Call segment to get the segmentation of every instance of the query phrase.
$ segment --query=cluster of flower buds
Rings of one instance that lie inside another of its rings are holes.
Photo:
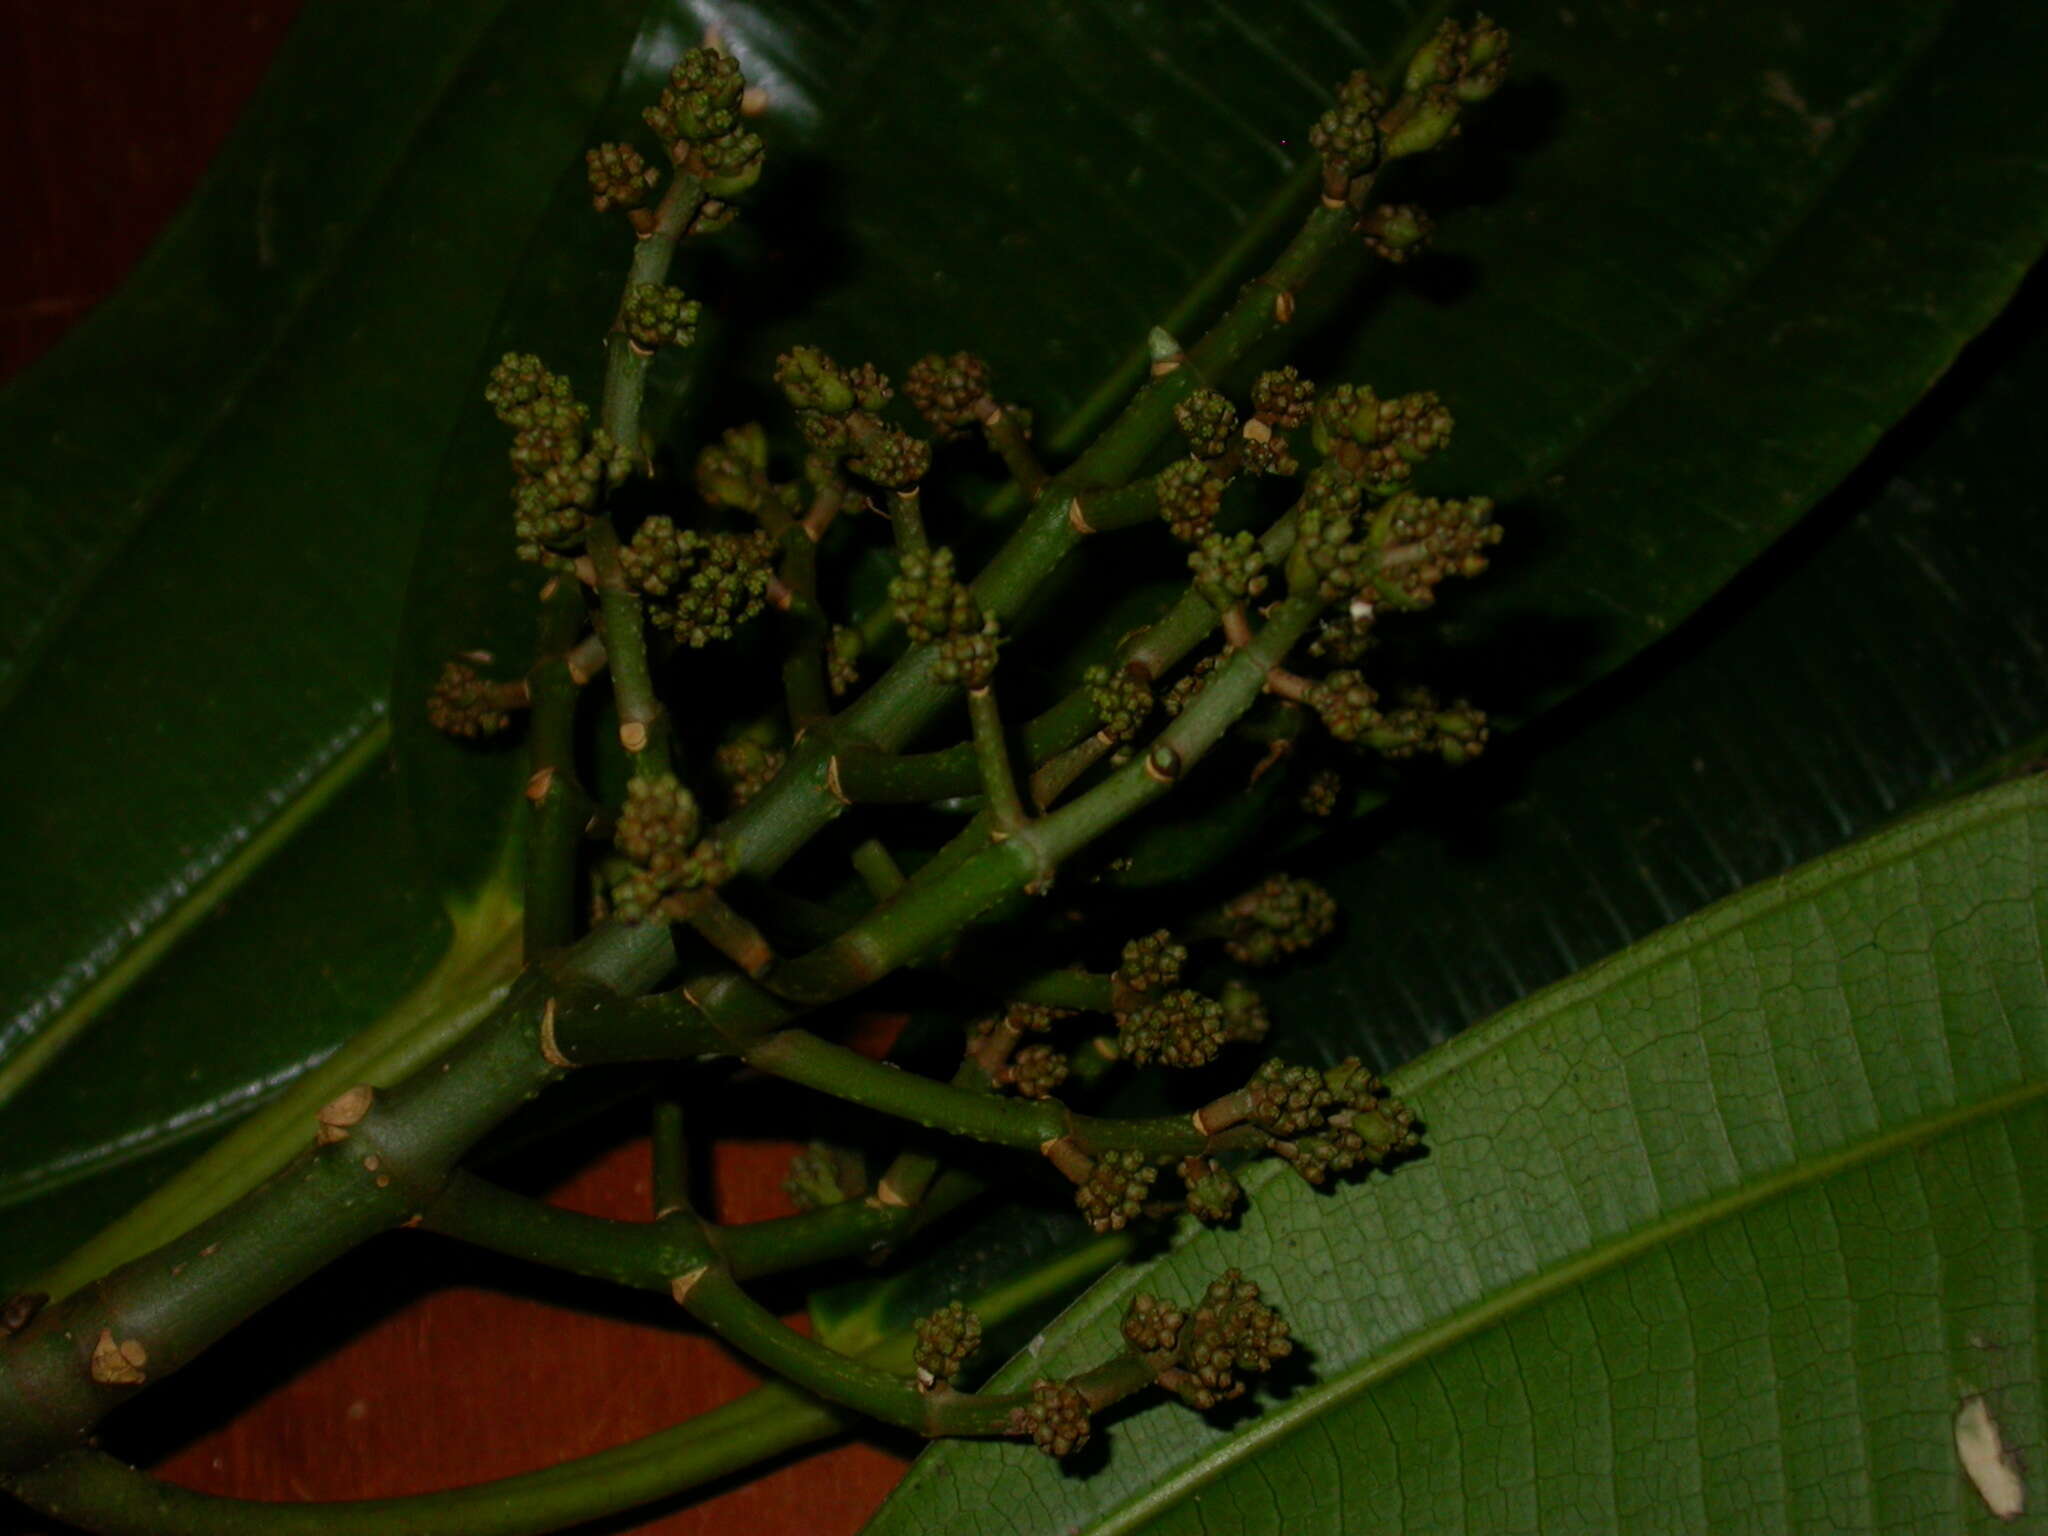
[[[1161,1170],[1137,1151],[1111,1150],[1099,1154],[1076,1186],[1075,1202],[1082,1215],[1098,1233],[1121,1230],[1145,1213],[1150,1192]]]
[[[799,502],[797,486],[775,483],[768,474],[769,452],[766,432],[760,423],[750,423],[725,430],[718,441],[700,449],[694,468],[696,488],[704,501],[712,507],[737,511],[766,523],[793,515]]]
[[[1030,1439],[1039,1450],[1056,1459],[1071,1455],[1085,1447],[1090,1437],[1090,1411],[1086,1395],[1070,1382],[1040,1381],[1033,1385],[1031,1404],[1012,1413],[1009,1429],[1013,1435]]]
[[[1127,1342],[1141,1354],[1169,1357],[1159,1365],[1158,1383],[1201,1412],[1243,1395],[1249,1377],[1264,1374],[1293,1351],[1287,1323],[1260,1299],[1259,1287],[1233,1268],[1211,1283],[1192,1310],[1166,1306],[1147,1294],[1134,1297],[1122,1325]]]
[[[559,569],[569,568],[603,488],[624,479],[628,469],[626,458],[602,429],[585,434],[589,410],[575,399],[567,379],[549,372],[537,356],[507,353],[492,372],[484,394],[501,422],[515,431],[509,458],[515,475],[513,497],[518,554],[522,560]]]
[[[640,283],[629,288],[623,301],[620,322],[634,348],[646,355],[663,346],[686,347],[694,344],[702,307],[697,302],[687,299],[681,289],[671,285]]]
[[[1103,735],[1114,743],[1128,741],[1137,734],[1153,710],[1155,702],[1153,691],[1145,679],[1127,670],[1098,664],[1085,669],[1082,680]]]
[[[942,1384],[950,1384],[962,1371],[982,1342],[982,1325],[978,1316],[955,1299],[933,1313],[917,1319],[914,1326],[915,1340],[913,1359],[919,1386],[928,1391]]]
[[[1210,532],[1187,558],[1195,590],[1222,613],[1245,604],[1263,594],[1268,584],[1266,559],[1256,539],[1249,532],[1241,531],[1228,536]]]
[[[1250,1124],[1268,1134],[1267,1150],[1286,1161],[1314,1186],[1363,1166],[1378,1165],[1418,1144],[1413,1113],[1354,1058],[1324,1070],[1274,1059],[1262,1064],[1245,1086],[1204,1106],[1195,1118],[1211,1136],[1238,1124]]]
[[[1219,462],[1190,457],[1175,460],[1154,477],[1153,486],[1159,512],[1174,537],[1186,544],[1199,544],[1212,530],[1230,481]]]
[[[848,370],[817,348],[798,347],[778,358],[774,378],[797,415],[800,432],[812,452],[883,488],[901,492],[912,491],[930,468],[931,450],[927,442],[884,422],[880,415],[893,394],[888,378],[869,364]]]
[[[1068,1381],[1040,1380],[1032,1386],[1028,1400],[1011,1411],[1005,1428],[1014,1437],[1028,1439],[1049,1456],[1061,1458],[1081,1450],[1089,1440],[1091,1408],[1088,1386],[1133,1367],[1192,1408],[1202,1412],[1245,1395],[1252,1379],[1266,1374],[1294,1351],[1287,1323],[1261,1297],[1259,1287],[1233,1268],[1224,1271],[1192,1306],[1165,1302],[1145,1292],[1132,1297],[1120,1325],[1125,1351],[1119,1363]],[[944,1373],[927,1368],[923,1351],[928,1322],[935,1338],[949,1341],[960,1324],[945,1310],[918,1324],[920,1383],[943,1381]],[[1127,1376],[1125,1384],[1102,1391],[1101,1402],[1113,1401],[1132,1389]],[[933,1359],[945,1363],[944,1344],[934,1346]]]
[[[1504,79],[1508,62],[1508,39],[1506,31],[1483,16],[1469,25],[1446,20],[1409,61],[1399,97],[1389,104],[1386,95],[1364,71],[1355,72],[1339,87],[1336,104],[1316,122],[1309,139],[1323,161],[1323,197],[1333,205],[1359,206],[1381,164],[1431,150],[1456,133],[1463,108],[1492,96]]]
[[[641,208],[660,181],[660,172],[649,165],[637,149],[629,144],[612,142],[599,145],[586,153],[587,174],[594,208],[601,214],[615,207],[630,212]]]
[[[731,808],[736,810],[744,806],[782,771],[787,759],[787,752],[751,733],[742,735],[721,745],[714,755],[714,768],[728,786]]]
[[[994,619],[983,615],[967,586],[957,579],[952,550],[943,547],[906,553],[889,585],[889,595],[897,617],[915,643],[937,643],[934,675],[943,683],[972,689],[986,686],[994,670],[1000,638]]]
[[[483,677],[469,660],[455,659],[446,663],[430,693],[427,706],[428,721],[438,732],[464,739],[475,739],[499,734],[510,726],[512,710],[525,707],[527,701],[524,683],[499,683]]]
[[[1158,993],[1172,987],[1179,980],[1188,958],[1188,948],[1175,941],[1169,930],[1162,929],[1133,939],[1123,946],[1120,962],[1113,976],[1114,983],[1122,989],[1140,993]]]
[[[648,517],[620,553],[621,566],[628,582],[649,598],[649,621],[693,648],[732,638],[738,627],[762,612],[775,556],[775,541],[763,530],[702,532],[677,529],[671,518]]]
[[[1256,967],[1272,966],[1317,944],[1334,930],[1337,913],[1335,901],[1324,888],[1306,879],[1276,873],[1225,904],[1219,915],[1224,929],[1226,953],[1238,963]]]
[[[1136,1064],[1188,1069],[1204,1066],[1215,1059],[1227,1042],[1227,1030],[1221,1003],[1191,989],[1176,988],[1117,1015],[1119,1046],[1124,1057]]]
[[[735,59],[712,48],[699,48],[685,51],[675,63],[657,103],[644,111],[643,119],[665,145],[680,174],[694,178],[709,195],[709,202],[697,216],[701,224],[716,226],[724,210],[712,205],[748,190],[759,178],[764,164],[762,140],[742,126],[741,113],[746,84]]]
[[[697,803],[686,787],[670,775],[632,779],[615,826],[614,844],[629,866],[628,872],[612,885],[612,909],[627,922],[647,919],[670,894],[717,884],[729,873],[715,843],[700,839],[701,819]]]
[[[1424,463],[1448,446],[1455,423],[1435,393],[1424,391],[1383,399],[1367,387],[1344,384],[1327,391],[1317,403],[1311,417],[1313,438],[1331,470],[1355,482],[1361,495],[1378,500],[1392,494]]]
[[[1236,410],[1224,395],[1214,389],[1204,388],[1193,392],[1174,407],[1174,421],[1187,441],[1191,456],[1201,460],[1221,458],[1231,447],[1239,425]]]

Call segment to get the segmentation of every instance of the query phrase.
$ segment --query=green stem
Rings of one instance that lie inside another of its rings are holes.
[[[4,1346],[5,1390],[0,1392],[0,1472],[21,1471],[75,1448],[105,1413],[133,1397],[141,1382],[100,1379],[89,1364],[104,1331],[118,1344],[135,1344],[145,1379],[154,1382],[192,1360],[237,1323],[369,1236],[400,1223],[427,1202],[474,1140],[553,1080],[559,1070],[544,1053],[548,1022],[573,1015],[584,999],[617,987],[642,990],[659,977],[644,946],[622,941],[618,930],[603,928],[566,953],[559,973],[530,969],[498,1011],[431,1066],[381,1094],[363,1088],[331,1103],[302,1128],[308,1149],[280,1173],[213,1217],[44,1311]]]
[[[751,1298],[723,1264],[717,1262],[677,1283],[678,1298],[690,1314],[755,1363],[818,1397],[927,1437],[1001,1435],[1008,1431],[1011,1412],[1029,1402],[1029,1393],[983,1396],[956,1393],[949,1390],[921,1391],[913,1380],[842,1354],[793,1329]]]
[[[916,487],[890,492],[890,518],[892,534],[899,556],[927,553],[929,547],[921,512],[920,494]]]
[[[696,1419],[621,1446],[531,1473],[466,1488],[415,1496],[336,1503],[285,1504],[211,1496],[166,1484],[97,1451],[76,1452],[6,1480],[7,1491],[43,1514],[70,1521],[84,1520],[105,1536],[542,1536],[696,1488],[839,1432],[848,1426],[844,1413],[781,1384],[771,1384]]]
[[[855,847],[850,857],[856,871],[877,901],[887,901],[902,889],[906,881],[899,866],[879,839],[869,838]]]
[[[830,717],[831,707],[824,651],[830,629],[817,598],[817,545],[802,525],[794,525],[784,533],[781,578],[792,596],[786,615],[788,639],[782,674],[792,734],[815,728]]]
[[[1042,764],[1032,775],[1029,786],[1032,800],[1041,812],[1050,809],[1065,793],[1118,745],[1118,741],[1098,731]]]
[[[1113,976],[1074,970],[1056,970],[1040,974],[1010,989],[1012,997],[1018,1001],[1088,1012],[1109,1013],[1116,1009],[1116,982]]]
[[[988,443],[1002,461],[1017,490],[1028,500],[1037,497],[1049,477],[1034,453],[1015,415],[992,400],[984,398],[981,404],[980,419]]]
[[[640,596],[626,583],[616,532],[607,516],[592,519],[585,538],[594,571],[599,610],[598,623],[605,642],[619,720],[618,739],[630,757],[636,778],[659,778],[671,773],[670,720],[656,692],[646,646]]]
[[[6,1490],[45,1515],[74,1521],[83,1516],[108,1536],[541,1536],[695,1488],[844,1430],[848,1415],[776,1381],[708,1414],[625,1445],[497,1482],[422,1496],[331,1504],[292,1505],[221,1498],[175,1489],[96,1451],[78,1451],[4,1480]],[[1127,1233],[1104,1237],[998,1290],[972,1299],[973,1309],[991,1326],[1079,1284],[1128,1255],[1133,1241]],[[887,1336],[861,1354],[869,1362],[907,1369],[914,1339],[907,1332]]]
[[[640,439],[640,421],[650,355],[635,348],[623,325],[624,295],[607,338],[607,363],[601,410],[601,425],[621,448],[643,462],[645,457]],[[694,177],[679,173],[672,178],[656,208],[653,224],[637,243],[626,281],[626,292],[640,284],[660,284],[666,281],[680,239],[705,201],[703,185]]]
[[[757,1069],[844,1100],[939,1131],[991,1144],[1033,1151],[1066,1137],[1084,1153],[1131,1149],[1156,1158],[1264,1144],[1263,1132],[1240,1126],[1216,1136],[1204,1136],[1186,1116],[1122,1119],[1078,1115],[1055,1100],[1031,1101],[1001,1098],[943,1083],[872,1060],[797,1028],[776,1034],[745,1054],[745,1060]]]
[[[686,919],[695,932],[750,977],[759,977],[775,963],[773,948],[757,926],[731,906],[716,889],[707,887],[675,900],[683,907]]]
[[[1069,515],[1091,533],[1104,533],[1139,526],[1157,521],[1159,516],[1157,477],[1147,476],[1125,485],[1075,498]]]
[[[544,592],[538,660],[528,679],[532,702],[530,737],[532,771],[526,793],[534,814],[526,845],[525,897],[522,918],[523,954],[529,959],[570,942],[577,926],[577,862],[589,803],[576,779],[572,739],[579,687],[568,657],[582,635],[584,604],[573,582],[557,577]]]
[[[682,1234],[679,1221],[621,1222],[577,1213],[519,1196],[483,1179],[457,1171],[422,1213],[422,1228],[489,1250],[574,1274],[644,1290],[667,1292],[674,1277],[696,1263],[700,1250],[695,1233]],[[938,1179],[922,1206],[886,1205],[860,1199],[793,1216],[739,1226],[708,1228],[708,1242],[738,1278],[749,1279],[867,1255],[893,1246],[979,1195],[983,1185],[963,1173]]]
[[[777,996],[795,1003],[818,1005],[850,995],[925,952],[1002,901],[1029,887],[1043,887],[1061,862],[1168,791],[1184,777],[1261,694],[1267,673],[1311,627],[1323,604],[1312,596],[1283,599],[1254,640],[1231,654],[1199,694],[1142,755],[1075,800],[968,858],[928,885],[914,881],[905,891],[830,943],[775,968],[771,981]]]
[[[978,775],[990,813],[993,837],[1003,838],[1022,828],[1027,820],[1016,782],[1000,713],[992,685],[969,690],[967,698]]]
[[[651,1187],[654,1218],[658,1221],[670,1215],[689,1212],[689,1159],[683,1108],[674,1099],[661,1099],[654,1104],[651,1131]]]

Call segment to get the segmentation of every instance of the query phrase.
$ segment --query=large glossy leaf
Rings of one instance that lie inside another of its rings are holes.
[[[1002,1374],[1014,1382],[1087,1365],[1113,1347],[1123,1303],[1138,1289],[1185,1297],[1222,1266],[1241,1266],[1288,1315],[1308,1354],[1285,1395],[1229,1425],[1154,1406],[1119,1424],[1102,1464],[1072,1477],[1022,1446],[950,1444],[926,1454],[871,1531],[1168,1531],[1968,1529],[1995,1524],[1957,1452],[1963,1423],[1987,1483],[1982,1414],[2017,1469],[2040,1465],[2044,1417],[2039,1258],[2048,1230],[2048,994],[2041,938],[2048,907],[2048,785],[2035,778],[1941,810],[1734,898],[1515,1008],[1400,1072],[1397,1084],[1428,1122],[1428,1154],[1392,1174],[1318,1196],[1278,1164],[1254,1173],[1241,1226],[1192,1235],[1165,1260],[1103,1281]]]
[[[60,1039],[133,980],[214,899],[246,878],[288,833],[377,756],[405,566],[449,423],[460,411],[483,332],[550,183],[530,172],[573,153],[631,35],[638,5],[485,4],[311,7],[205,193],[125,291],[8,393],[4,413],[7,698],[0,764],[26,791],[3,811],[9,856],[0,883],[0,1057],[14,1058],[4,1087],[18,1087],[31,1046]]]
[[[394,777],[387,768],[359,781],[95,1023],[85,1046],[60,1058],[9,1106],[0,1152],[0,1224],[11,1236],[0,1258],[0,1289],[18,1288],[160,1183],[233,1122],[270,1100],[335,1049],[335,1044],[390,1007],[448,946],[448,924],[433,893],[392,880],[391,859],[399,810]],[[309,902],[324,915],[317,948],[306,943]]]
[[[1943,387],[1796,537],[1672,641],[1483,764],[1403,803],[1357,838],[1307,854],[1303,868],[1328,880],[1346,915],[1336,944],[1266,987],[1287,1052],[1329,1058],[1359,1051],[1384,1064],[1407,1060],[1468,1024],[1704,905],[1889,820],[2048,734],[2048,616],[2037,596],[2048,583],[2048,498],[2032,465],[2031,439],[2048,379],[2048,293],[2037,281]]]

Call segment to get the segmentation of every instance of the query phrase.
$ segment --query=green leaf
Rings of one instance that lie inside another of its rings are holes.
[[[1319,1196],[1277,1163],[1254,1171],[1240,1227],[1191,1235],[1159,1263],[1111,1276],[998,1377],[1009,1382],[1086,1367],[1112,1348],[1124,1301],[1139,1289],[1185,1298],[1222,1267],[1238,1265],[1288,1317],[1308,1357],[1285,1395],[1227,1426],[1159,1405],[1117,1424],[1108,1457],[1085,1476],[1068,1476],[1025,1447],[952,1443],[925,1454],[870,1532],[1457,1529],[1983,1529],[1994,1523],[1957,1460],[1957,1420],[1979,1399],[2020,1466],[2038,1466],[2045,1433],[2038,1255],[2048,1230],[2048,996],[2041,937],[2048,906],[2048,784],[2033,778],[1943,809],[1736,897],[1519,1006],[1404,1069],[1395,1082],[1427,1123],[1427,1155],[1385,1176]]]
[[[2048,695],[2040,684],[2048,621],[2037,595],[2048,583],[2048,524],[2031,446],[2048,377],[2048,291],[2037,282],[1939,390],[1804,528],[1670,642],[1475,768],[1446,775],[1353,836],[1307,853],[1295,868],[1328,882],[1345,917],[1331,948],[1261,983],[1286,1053],[1323,1060],[1357,1052],[1383,1064],[1407,1060],[1468,1024],[1706,904],[1895,818],[2048,735]]]
[[[0,1097],[155,961],[167,946],[378,756],[403,578],[449,423],[463,410],[480,343],[552,180],[532,173],[575,154],[640,14],[623,0],[577,8],[505,0],[434,7],[311,6],[208,186],[121,294],[8,392],[0,413],[0,544],[6,547],[0,769],[34,792],[9,798],[0,904],[10,914],[0,944]]]

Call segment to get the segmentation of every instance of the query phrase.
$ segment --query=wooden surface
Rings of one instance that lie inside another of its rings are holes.
[[[162,1474],[196,1489],[267,1499],[330,1499],[401,1494],[507,1475],[647,1434],[740,1395],[754,1378],[719,1346],[680,1327],[673,1304],[563,1283],[414,1234],[396,1234],[342,1264],[238,1333],[196,1368],[152,1394],[141,1421],[114,1438],[114,1448],[158,1460]],[[0,266],[0,376],[31,363],[115,287],[196,184],[298,9],[293,0],[0,0],[0,204],[9,210]],[[829,1536],[857,1530],[901,1473],[909,1445],[853,1441],[672,1507],[602,1529],[676,1535],[731,1531]],[[584,1164],[554,1192],[565,1205],[638,1220],[649,1210],[646,1142],[619,1139],[587,1145]],[[749,1143],[719,1148],[712,1166],[724,1220],[756,1219],[788,1211],[779,1185],[792,1145]]]

